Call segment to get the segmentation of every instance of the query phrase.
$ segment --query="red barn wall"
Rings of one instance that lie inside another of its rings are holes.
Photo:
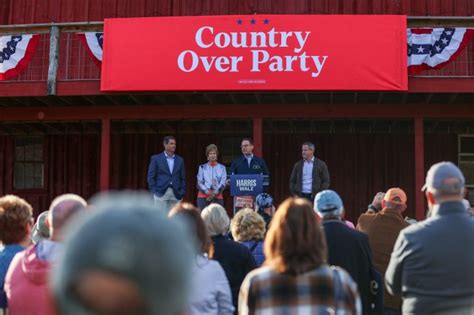
[[[256,14],[405,14],[411,16],[474,16],[474,0],[468,0],[324,0],[320,1],[310,0],[232,0],[115,0],[1,0],[0,5],[0,24],[46,23],[55,22],[88,21],[99,21],[105,18],[118,17],[199,15]]]

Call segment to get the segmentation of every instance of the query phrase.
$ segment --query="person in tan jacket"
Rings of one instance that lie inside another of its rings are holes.
[[[369,239],[370,246],[372,250],[374,266],[377,270],[385,275],[394,245],[401,230],[410,225],[403,218],[402,214],[406,209],[407,198],[405,192],[399,188],[391,188],[386,193],[382,201],[382,211],[375,213],[364,213],[359,217],[357,227],[358,230],[367,234]],[[384,310],[388,313],[392,310],[391,314],[401,314],[401,297],[390,295],[384,291]]]

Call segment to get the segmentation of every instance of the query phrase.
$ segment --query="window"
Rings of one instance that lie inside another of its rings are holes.
[[[466,183],[466,188],[469,192],[469,200],[471,204],[474,204],[474,135],[459,135],[458,140],[458,164],[465,177]]]
[[[24,137],[23,136],[15,138],[14,177],[14,189],[42,189],[44,186],[44,170],[43,147],[43,138],[39,137]]]

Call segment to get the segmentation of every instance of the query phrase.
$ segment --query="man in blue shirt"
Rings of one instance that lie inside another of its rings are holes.
[[[153,155],[150,162],[147,179],[150,191],[154,196],[155,203],[159,209],[167,212],[178,202],[184,197],[186,188],[184,163],[183,158],[175,154],[176,146],[176,139],[172,136],[166,136],[163,140],[164,151],[159,154]]]
[[[317,193],[324,190],[328,189],[330,185],[330,178],[328,168],[325,162],[319,159],[314,156],[315,146],[312,142],[305,142],[302,146],[302,155],[303,159],[295,163],[291,173],[289,186],[290,186],[290,194],[307,199],[312,203]]]

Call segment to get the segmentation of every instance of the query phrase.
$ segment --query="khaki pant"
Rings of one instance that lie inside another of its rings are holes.
[[[175,196],[173,191],[172,188],[168,188],[163,196],[159,197],[155,195],[154,196],[154,202],[157,207],[160,211],[165,211],[163,212],[168,213],[170,210],[172,208],[179,202],[183,199],[178,200]]]

